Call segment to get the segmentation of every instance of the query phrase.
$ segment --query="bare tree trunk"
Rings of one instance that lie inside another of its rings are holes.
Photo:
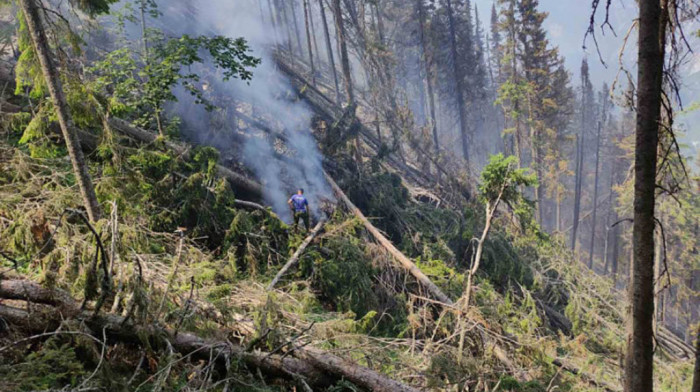
[[[296,12],[296,0],[284,0],[285,3],[289,3],[293,24],[293,28],[297,45],[299,51],[299,55],[302,56],[304,55],[304,51],[299,27],[298,24],[298,20]]]
[[[571,237],[571,249],[576,250],[576,242],[579,222],[582,178],[583,154],[583,146],[585,139],[583,132],[581,132],[581,135],[577,135],[576,171],[575,176],[574,204],[573,217],[573,225]]]
[[[328,56],[329,66],[331,69],[334,81],[335,90],[336,96],[336,102],[340,105],[340,92],[338,79],[333,53],[332,47],[327,20],[324,7],[323,0],[319,0],[319,4],[322,21],[324,32],[327,54]]]
[[[310,28],[310,10],[308,6],[308,0],[302,0],[303,4],[305,23],[305,28],[309,58],[311,70],[311,75],[312,83],[315,84],[316,73],[315,70],[313,54],[312,45],[312,38]]]
[[[333,9],[337,35],[338,39],[338,43],[340,48],[341,66],[345,87],[346,98],[349,106],[354,106],[355,103],[350,66],[350,64],[345,37],[344,24],[340,0],[333,0]]]
[[[601,131],[601,124],[599,121],[598,125],[596,147],[596,162],[595,167],[594,188],[593,207],[592,220],[591,237],[590,242],[589,253],[588,268],[592,270],[593,268],[593,259],[595,247],[596,226],[597,214],[598,204],[597,206],[598,198],[599,168],[600,137]]]
[[[612,228],[613,232],[611,234],[611,229],[610,227],[615,205],[614,189],[613,188],[615,184],[616,162],[613,157],[612,169],[610,175],[610,184],[609,189],[610,197],[607,212],[606,214],[605,229],[604,262],[604,273],[608,274],[611,259],[609,249],[610,236],[615,234],[615,228]]]
[[[615,287],[617,283],[618,264],[619,252],[619,229],[617,225],[613,229],[613,236],[612,251],[611,270],[613,283],[613,287]]]
[[[327,219],[325,217],[319,220],[317,224],[288,261],[279,271],[267,287],[268,291],[273,289],[280,279],[292,268],[298,264],[300,257],[308,246],[320,232]]]
[[[700,328],[699,326],[696,338],[695,361],[694,371],[693,378],[692,392],[700,392]]]
[[[292,39],[293,34],[291,29],[290,24],[289,18],[286,9],[286,5],[280,0],[275,0],[278,9],[280,9],[284,25],[287,31],[287,46],[290,57],[294,54],[293,50]]]
[[[448,0],[446,2],[449,26],[450,44],[451,55],[453,60],[453,71],[456,89],[456,94],[460,124],[460,133],[463,153],[463,157],[467,165],[469,165],[468,134],[469,134],[464,95],[464,82],[462,74],[458,65],[457,47],[456,38],[456,29],[453,12],[452,1]]]
[[[309,0],[304,0],[307,2],[308,10],[308,15],[311,31],[311,35],[313,43],[314,52],[316,53],[317,59],[319,65],[319,69],[322,70],[322,66],[320,56],[320,52],[318,46],[317,39],[317,35],[313,15],[313,3]]]
[[[33,44],[35,51],[40,63],[43,75],[49,91],[72,165],[73,169],[89,219],[94,222],[100,219],[100,209],[85,159],[80,146],[80,142],[69,111],[62,87],[59,73],[52,59],[50,49],[39,12],[36,0],[20,0],[19,3],[22,9]]]
[[[421,51],[428,93],[429,115],[430,124],[432,133],[435,153],[435,159],[438,160],[440,151],[436,118],[435,97],[432,78],[431,63],[427,55],[427,48],[425,36],[425,11],[423,3],[423,0],[418,0],[417,4],[419,17],[419,30],[421,45]],[[439,183],[440,177],[440,170],[436,168],[436,173]]]
[[[654,220],[657,153],[665,49],[666,17],[668,0],[640,0],[637,93],[634,203],[633,242],[634,254],[633,277],[630,289],[631,313],[631,328],[625,361],[625,392],[653,392],[653,331],[652,324],[654,313]]]

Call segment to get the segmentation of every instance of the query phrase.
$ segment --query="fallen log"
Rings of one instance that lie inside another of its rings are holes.
[[[362,222],[364,226],[372,235],[399,263],[406,270],[412,275],[436,298],[444,304],[452,305],[453,301],[445,294],[407,257],[402,253],[374,226],[369,221],[359,209],[354,205],[330,176],[324,170],[324,175],[336,194],[349,210]]]
[[[206,360],[213,358],[219,365],[226,366],[225,361],[233,357],[240,358],[246,365],[258,368],[269,376],[295,380],[300,378],[309,384],[320,387],[329,385],[334,381],[313,365],[300,359],[257,351],[247,352],[244,347],[224,341],[209,341],[192,334],[180,332],[176,334],[170,330],[152,325],[141,327],[123,323],[123,317],[109,314],[92,317],[92,312],[82,312],[76,318],[89,328],[91,334],[101,340],[103,330],[108,340],[132,344],[139,343],[143,337],[147,337],[151,347],[165,347],[170,344],[174,351],[182,355],[190,355],[193,359]],[[0,317],[10,326],[18,327],[25,333],[41,333],[58,330],[64,320],[57,309],[45,306],[38,311],[30,313],[25,310],[0,304]]]
[[[582,372],[577,368],[569,364],[563,360],[557,358],[552,361],[552,364],[570,373],[579,377],[590,385],[598,389],[601,389],[607,392],[619,392],[622,390],[619,388],[611,385],[605,382],[599,381],[592,376],[586,373]]]
[[[103,334],[110,340],[139,345],[146,336],[151,347],[166,347],[169,343],[176,352],[206,361],[213,359],[223,365],[232,357],[240,358],[248,366],[257,368],[267,375],[306,383],[319,388],[323,388],[342,378],[347,379],[362,388],[373,391],[407,391],[412,392],[417,390],[402,383],[391,379],[375,371],[316,348],[305,346],[293,347],[293,356],[247,350],[244,346],[225,341],[206,340],[190,333],[176,332],[154,324],[144,325],[137,325],[126,323],[124,317],[112,314],[103,314],[94,316],[92,311],[81,311],[74,317],[87,327],[96,338],[101,339]],[[76,302],[65,297],[65,293],[44,288],[36,283],[23,280],[3,281],[0,298],[11,299],[20,299],[43,305],[36,305],[36,310],[32,312],[10,306],[0,304],[0,321],[4,321],[7,325],[21,328],[24,332],[35,333],[43,333],[57,330],[65,320],[62,313],[56,306],[79,307]]]
[[[217,164],[216,168],[218,176],[226,178],[231,183],[234,188],[237,188],[257,197],[261,197],[263,190],[260,184],[225,167]],[[133,126],[124,120],[116,118],[109,118],[109,124],[113,129],[134,139],[143,143],[154,143],[157,139],[157,135],[142,129]],[[166,147],[181,155],[188,157],[191,149],[185,145],[165,140]]]
[[[382,375],[369,369],[350,362],[316,348],[310,347],[306,347],[302,349],[297,348],[294,352],[296,357],[307,361],[316,367],[330,373],[342,375],[346,379],[370,391],[381,392],[394,392],[398,391],[413,392],[417,392],[418,390]]]
[[[280,279],[286,274],[288,270],[294,267],[299,261],[300,256],[302,255],[304,251],[313,240],[320,232],[326,221],[326,217],[322,218],[317,224],[288,261],[276,275],[267,287],[268,291],[273,289]]]

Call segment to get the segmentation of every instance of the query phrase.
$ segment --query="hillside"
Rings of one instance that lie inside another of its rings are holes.
[[[307,2],[206,6],[199,2],[120,2],[88,0],[36,11],[57,79],[47,78],[40,37],[29,19],[2,18],[11,50],[3,55],[0,102],[0,390],[15,391],[566,391],[623,391],[628,319],[627,283],[632,266],[626,264],[633,246],[623,220],[631,205],[631,181],[620,178],[632,154],[623,141],[609,148],[621,156],[599,165],[601,123],[594,171],[575,174],[597,186],[576,196],[592,208],[570,222],[559,215],[569,214],[563,188],[579,186],[566,169],[546,168],[537,160],[537,140],[517,141],[521,129],[486,101],[500,102],[505,113],[515,109],[484,87],[484,98],[465,97],[482,115],[462,113],[478,125],[468,139],[447,124],[461,115],[450,107],[454,91],[435,94],[440,103],[431,121],[428,101],[416,107],[412,72],[391,73],[420,59],[400,50],[403,14],[400,1],[387,2],[381,10],[350,1],[337,8]],[[654,388],[660,391],[690,391],[697,354],[692,335],[697,323],[697,219],[700,209],[696,191],[676,184],[679,191],[658,203],[664,238],[656,258],[656,281],[670,281],[654,322]],[[309,204],[310,232],[295,226],[286,200],[300,187]],[[562,142],[554,160],[574,151],[580,167],[589,162],[591,145],[572,145],[570,135],[553,136]],[[612,103],[590,91],[592,108],[576,114],[605,117]],[[436,42],[442,38],[445,7],[427,8]],[[544,121],[574,123],[555,110]],[[596,210],[604,238],[596,249]],[[685,161],[669,160],[670,172],[678,174]],[[86,180],[76,168],[76,155],[83,158]],[[468,2],[456,11],[468,19],[471,9]],[[436,91],[451,84],[435,76]],[[597,182],[610,183],[607,199]],[[23,16],[10,5],[3,12]],[[63,90],[63,106],[54,91]]]

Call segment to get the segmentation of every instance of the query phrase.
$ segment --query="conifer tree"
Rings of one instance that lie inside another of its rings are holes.
[[[20,0],[19,3],[22,10],[33,45],[34,50],[39,61],[44,79],[49,91],[76,178],[88,216],[91,221],[96,221],[100,219],[100,208],[86,161],[80,147],[80,142],[71,116],[63,89],[59,72],[53,58],[40,12],[40,8],[35,0]],[[89,1],[84,3],[84,7],[89,13],[106,12],[109,6],[107,1]]]

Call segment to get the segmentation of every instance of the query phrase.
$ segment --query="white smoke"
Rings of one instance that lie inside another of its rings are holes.
[[[225,81],[216,77],[207,79],[219,96],[223,94],[231,97],[234,102],[244,102],[254,106],[254,111],[264,113],[271,121],[270,128],[285,133],[287,140],[286,153],[293,153],[293,160],[282,162],[274,156],[281,151],[274,144],[274,138],[248,137],[237,149],[242,151],[240,159],[256,176],[263,183],[265,200],[277,214],[287,221],[291,218],[286,202],[297,188],[304,188],[313,213],[319,214],[319,203],[322,198],[332,199],[332,192],[323,175],[322,156],[310,131],[313,112],[301,101],[289,99],[295,95],[287,78],[277,70],[271,51],[275,43],[275,35],[267,8],[263,9],[259,0],[160,0],[158,4],[161,16],[147,23],[161,28],[169,35],[221,35],[233,38],[244,37],[255,55],[263,60],[253,71],[253,79],[248,82],[237,80]],[[199,136],[205,134],[209,135],[207,115],[203,109],[191,107],[193,100],[187,93],[177,90],[179,103],[173,106],[174,114],[182,117],[194,134],[189,136],[196,140],[203,140]],[[224,151],[233,149],[232,143],[242,143],[222,137],[207,137],[205,141]],[[214,74],[212,69],[195,69],[199,72]],[[303,15],[303,11],[297,9],[297,16]]]

